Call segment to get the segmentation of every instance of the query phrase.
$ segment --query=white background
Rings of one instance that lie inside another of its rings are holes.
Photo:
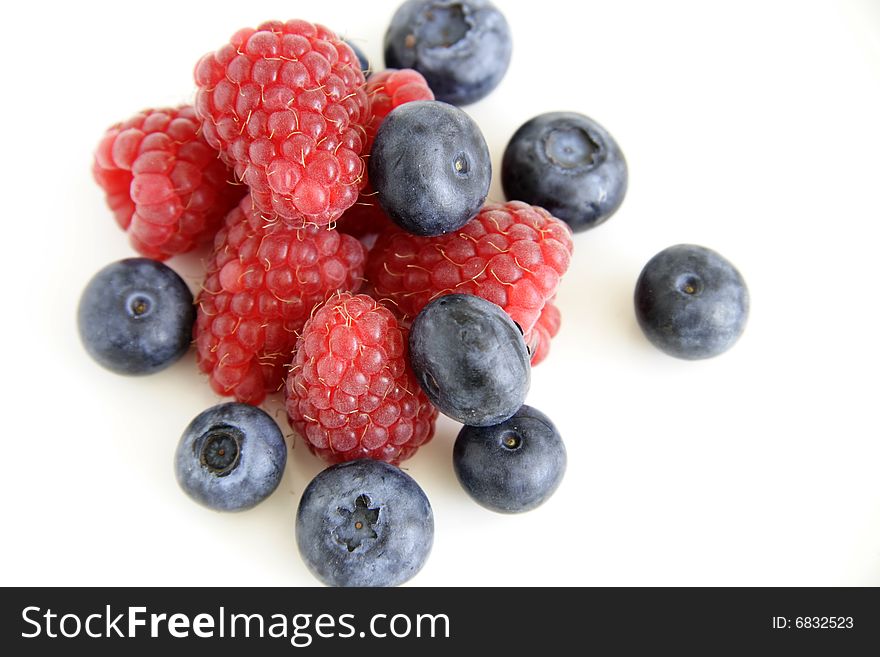
[[[565,2],[501,2],[516,42],[509,72],[495,93],[466,109],[483,129],[497,168],[509,135],[540,111],[573,110],[597,119],[617,138],[629,162],[630,190],[618,215],[597,230],[577,236],[573,263],[558,295],[564,323],[547,362],[535,369],[528,402],[555,418],[568,447],[569,467],[562,487],[544,507],[523,516],[498,516],[470,502],[453,477],[450,453],[459,426],[442,419],[433,442],[404,465],[432,500],[437,524],[433,553],[414,585],[879,585],[880,576],[880,433],[877,416],[880,209],[880,2]],[[197,372],[193,352],[168,370],[149,378],[119,378],[92,364],[79,345],[74,318],[80,291],[93,273],[109,262],[132,254],[89,174],[92,153],[105,128],[143,108],[192,100],[192,68],[201,54],[219,47],[239,28],[270,19],[303,18],[327,24],[353,40],[381,65],[381,40],[397,1],[259,2],[154,2],[146,3],[7,3],[2,10],[5,60],[2,77],[2,337],[3,425],[0,583],[31,585],[315,585],[297,553],[292,525],[299,495],[323,465],[298,444],[277,493],[253,511],[226,516],[196,507],[176,486],[171,460],[180,433],[193,416],[219,400]],[[644,340],[632,314],[632,290],[641,267],[655,252],[680,241],[707,245],[734,261],[751,287],[752,311],[747,331],[732,351],[709,362],[684,362],[665,356]],[[199,285],[199,255],[170,261],[194,289]],[[268,408],[289,432],[278,402]],[[503,198],[496,177],[490,196]]]

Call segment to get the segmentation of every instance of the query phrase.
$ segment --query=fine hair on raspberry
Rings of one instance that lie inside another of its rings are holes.
[[[364,87],[365,79],[352,48],[326,27],[301,20],[263,22],[258,28],[247,28],[237,31],[225,46],[202,57],[194,69],[197,88],[195,107],[206,139],[234,169],[237,178],[249,185],[254,204],[265,216],[275,216],[295,228],[310,224],[330,226],[354,203],[363,184],[365,127],[370,118],[369,103]]]
[[[108,128],[96,149],[93,167],[93,176],[105,193],[107,203],[120,227],[127,231],[133,248],[146,257],[160,260],[192,250],[201,242],[210,240],[229,211],[247,193],[244,185],[234,185],[234,175],[200,133],[200,123],[192,106],[184,105],[176,108],[148,109]]]
[[[194,332],[200,369],[209,375],[211,386],[218,394],[232,396],[243,403],[259,404],[267,393],[281,389],[298,334],[315,307],[337,290],[356,290],[362,282],[366,251],[357,239],[334,230],[312,226],[294,230],[281,222],[269,223],[252,205],[250,197],[245,197],[227,218],[224,227],[217,233],[213,254],[208,263],[205,282],[197,298],[197,318]]]
[[[437,412],[417,382],[408,361],[408,330],[402,326],[391,312],[371,297],[363,294],[340,293],[331,297],[304,325],[286,387],[286,405],[290,422],[312,451],[331,462],[371,458],[397,463],[408,458],[433,435]]]

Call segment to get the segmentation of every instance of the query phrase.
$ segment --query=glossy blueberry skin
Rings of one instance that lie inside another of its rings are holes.
[[[569,112],[551,112],[534,117],[519,128],[508,143],[502,159],[502,186],[507,200],[518,200],[543,207],[570,226],[574,232],[582,232],[595,227],[607,220],[621,205],[627,190],[628,176],[626,161],[617,143],[603,127],[585,115]]]
[[[323,583],[330,586],[358,587],[397,586],[410,579],[422,568],[428,557],[433,543],[434,523],[431,505],[419,485],[399,468],[378,460],[364,459],[335,465],[318,474],[304,491],[296,515],[296,538],[299,550],[310,571]]]
[[[464,426],[459,433],[453,449],[453,464],[456,475],[464,490],[478,503],[491,510],[504,513],[518,513],[531,510],[545,502],[557,489],[564,475],[567,462],[566,451],[559,432],[551,420],[537,409],[523,405],[512,417],[501,423],[486,427]]]
[[[196,314],[191,293],[184,281],[172,270],[162,263],[146,258],[131,258],[112,263],[101,270],[89,281],[80,299],[77,315],[80,338],[89,355],[102,366],[118,374],[131,375],[151,374],[170,366],[186,353],[192,341],[192,329]]]
[[[365,77],[369,77],[372,72],[372,69],[369,60],[363,51],[351,41],[345,40],[345,42],[353,51],[358,59],[361,70]]]
[[[512,416],[522,405],[530,386],[530,357],[521,332],[504,310],[489,301],[473,295],[451,294],[439,297],[424,307],[413,322],[409,336],[410,360],[416,378],[434,405],[444,414],[467,425],[478,426],[494,425]]]
[[[639,324],[647,337],[655,346],[671,356],[692,360],[709,358],[720,354],[732,347],[744,330],[749,312],[749,294],[746,284],[738,270],[721,255],[705,247],[681,243],[661,251],[646,264],[637,281],[634,297],[636,316]]]
[[[277,487],[283,474],[287,458],[287,449],[282,432],[274,420],[258,407],[236,402],[228,402],[209,408],[194,418],[181,436],[175,455],[175,474],[180,487],[195,501],[216,511],[241,511],[251,508],[269,496]]]
[[[415,101],[401,105],[388,114],[379,128],[369,159],[369,176],[380,204],[392,220],[403,229],[417,235],[432,236],[456,230],[476,215],[487,197],[491,180],[491,161],[487,145],[478,126],[466,113],[451,105],[435,101]]]
[[[398,8],[385,35],[384,46],[385,63],[388,68],[411,68],[420,72],[425,78],[438,100],[457,105],[473,103],[489,94],[500,82],[509,67],[512,50],[512,41],[509,27],[502,13],[491,3],[485,0],[408,0]]]

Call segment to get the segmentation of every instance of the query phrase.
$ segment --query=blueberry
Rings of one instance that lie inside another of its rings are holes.
[[[418,381],[434,405],[443,413],[467,425],[480,426],[494,425],[512,416],[523,403],[530,385],[530,358],[521,332],[505,311],[495,304],[474,295],[451,294],[439,297],[424,307],[413,322],[409,338],[411,365]]]
[[[184,431],[177,448],[175,459],[175,472],[179,484],[191,498],[207,507],[220,511],[239,511],[251,508],[269,496],[278,486],[286,464],[287,450],[284,438],[277,424],[268,414],[256,407],[241,403],[229,402],[207,409],[194,418]]]
[[[134,375],[152,374],[169,366],[186,354],[192,340],[192,329],[196,315],[192,295],[184,281],[172,270],[162,263],[144,258],[131,258],[112,263],[101,270],[90,280],[83,293],[78,306],[78,327],[82,343],[92,358],[104,367],[119,374]]]
[[[626,161],[617,143],[603,127],[586,116],[570,112],[553,112],[537,116],[528,121],[517,130],[506,147],[502,161],[502,187],[508,200],[518,200],[543,207],[555,216],[569,224],[574,232],[582,232],[601,224],[619,208],[625,196],[628,178]]]
[[[369,77],[372,72],[371,66],[369,60],[363,51],[351,41],[345,39],[345,43],[352,49],[358,60],[361,70],[365,77]]]
[[[422,568],[431,550],[434,533],[433,513],[429,501],[417,483],[398,468],[381,461],[364,459],[335,465],[318,474],[305,489],[298,508],[296,520],[296,538],[300,553],[311,572],[326,585],[355,587],[374,586],[396,586],[410,579]]]
[[[507,70],[511,58],[512,44],[510,29],[502,13],[491,3],[485,0],[409,0],[398,8],[386,33],[384,42],[386,66],[390,68],[411,68],[420,72],[425,78],[438,100],[458,105],[473,103],[489,94],[500,82]]]
[[[392,220],[405,230],[418,235],[433,236],[456,230],[476,215],[488,195],[491,178],[491,163],[487,145],[476,123],[464,112],[448,104],[434,101],[414,101],[402,105],[390,112],[381,124],[374,142],[369,160],[369,176],[380,204]]]
[[[555,492],[563,477],[567,461],[565,448],[557,428],[546,415],[534,408],[523,405],[510,419],[492,426],[482,427],[464,426],[458,435],[453,452],[453,463],[456,475],[463,488],[478,503],[494,511],[516,513],[531,510],[543,503]]]
[[[656,255],[644,266],[636,285],[634,299],[637,319],[646,336],[657,347],[668,354],[683,359],[704,359],[723,353],[735,343],[744,330],[749,310],[749,293],[742,276],[730,262],[716,252],[701,246],[682,244],[667,248]]]

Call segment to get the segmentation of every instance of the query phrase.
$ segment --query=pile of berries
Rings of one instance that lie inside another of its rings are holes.
[[[174,462],[178,481],[188,496],[213,509],[238,512],[260,503],[278,486],[289,452],[277,423],[258,407],[268,395],[283,394],[290,426],[308,449],[332,464],[306,487],[297,512],[296,535],[301,556],[324,584],[355,586],[401,584],[422,568],[433,542],[433,511],[421,487],[396,466],[432,438],[438,412],[464,423],[452,453],[455,473],[466,492],[488,509],[509,513],[531,510],[551,497],[564,475],[567,455],[558,431],[548,416],[525,404],[533,367],[547,358],[562,317],[554,300],[573,253],[573,233],[596,227],[618,210],[627,189],[627,169],[621,150],[607,131],[581,113],[559,112],[533,117],[514,134],[505,152],[501,172],[507,203],[486,201],[492,174],[489,149],[475,121],[456,106],[483,98],[501,81],[510,60],[512,38],[503,14],[487,0],[408,0],[396,11],[384,40],[387,69],[373,73],[361,55],[327,27],[301,20],[273,21],[235,32],[228,43],[194,63],[195,104],[143,111],[109,129],[95,151],[93,172],[120,227],[141,256],[109,264],[89,282],[78,309],[83,345],[101,365],[121,374],[151,374],[180,359],[194,343],[197,364],[217,395],[233,399],[200,413],[182,434]],[[647,336],[663,350],[683,358],[711,357],[729,348],[743,330],[749,302],[741,275],[717,253],[679,244],[650,261],[636,287],[636,311]],[[199,292],[194,296],[164,261],[204,242],[214,243]]]

